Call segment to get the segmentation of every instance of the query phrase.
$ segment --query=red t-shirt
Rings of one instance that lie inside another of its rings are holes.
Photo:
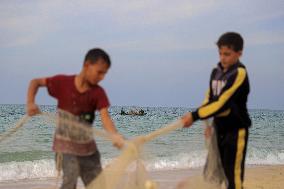
[[[82,94],[76,89],[75,82],[75,75],[65,76],[67,75],[58,75],[51,77],[47,78],[47,87],[49,94],[58,100],[57,108],[70,113],[76,116],[80,116],[83,114],[89,113],[94,114],[96,110],[109,107],[109,101],[105,92],[98,84]],[[59,136],[56,129],[53,144],[53,150],[57,152],[67,153],[71,154],[80,155],[89,155],[93,153],[97,150],[96,145],[94,140],[90,141],[87,143],[77,143],[71,140],[65,139]],[[57,127],[61,127],[60,123]]]

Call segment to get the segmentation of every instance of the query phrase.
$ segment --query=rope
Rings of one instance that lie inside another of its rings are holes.
[[[9,137],[14,133],[18,131],[27,121],[30,117],[31,116],[25,115],[16,123],[16,126],[5,132],[1,134],[0,135],[0,143],[5,140],[5,139]]]
[[[170,124],[169,124],[162,128],[152,132],[145,136],[143,136],[143,137],[145,141],[146,142],[147,142],[154,139],[155,138],[162,134],[166,134],[172,131],[183,127],[184,126],[181,120],[178,120],[174,122]]]

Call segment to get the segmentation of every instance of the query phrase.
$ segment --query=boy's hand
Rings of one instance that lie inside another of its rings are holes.
[[[124,145],[124,143],[125,141],[123,136],[117,133],[112,135],[112,139],[113,145],[119,149],[121,149]]]
[[[185,128],[186,126],[186,128],[191,126],[193,122],[192,113],[190,112],[188,113],[187,113],[184,115],[183,115],[181,119],[184,125]]]
[[[36,104],[32,103],[28,103],[26,106],[26,111],[29,116],[33,116],[37,114],[40,114],[41,112],[39,108]]]

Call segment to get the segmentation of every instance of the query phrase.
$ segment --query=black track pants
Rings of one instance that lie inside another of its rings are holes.
[[[248,129],[246,128],[239,128],[241,129],[237,129],[224,133],[218,133],[218,130],[217,133],[217,141],[221,160],[228,183],[228,188],[226,189],[242,189],[243,187],[244,176],[245,168],[245,160],[248,138]]]

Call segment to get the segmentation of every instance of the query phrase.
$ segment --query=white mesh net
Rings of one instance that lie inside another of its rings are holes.
[[[159,188],[159,183],[151,179],[144,165],[142,158],[143,150],[142,152],[143,145],[157,137],[161,137],[170,132],[183,127],[182,121],[178,120],[144,136],[139,136],[126,141],[123,149],[119,156],[109,163],[103,170],[86,188],[91,189],[155,189]],[[88,124],[80,121],[77,117],[69,113],[59,110],[56,118],[50,114],[43,114],[53,121],[57,119],[57,126],[54,138],[68,143],[85,144],[92,142],[95,136],[104,137],[110,141],[115,140],[115,137],[106,132],[92,127]],[[220,189],[220,184],[225,182],[223,171],[216,148],[217,150],[216,138],[214,134],[208,141],[208,155],[203,174],[204,177],[200,176],[196,177],[192,176],[178,183],[176,187],[178,189],[188,189],[197,188],[201,189],[219,187]],[[0,142],[8,137],[23,125],[28,120],[29,116],[24,116],[12,130],[0,135]],[[67,145],[62,148],[64,153],[65,152],[72,149]],[[130,170],[129,167],[135,168]],[[60,163],[58,167],[60,171]]]

